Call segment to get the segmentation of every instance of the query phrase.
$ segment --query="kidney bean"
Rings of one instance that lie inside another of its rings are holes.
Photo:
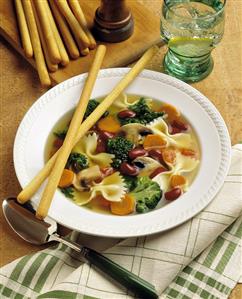
[[[153,178],[159,174],[165,171],[167,171],[167,169],[165,169],[165,168],[161,166],[161,167],[156,168],[150,175],[149,177],[152,179]]]
[[[176,134],[181,133],[182,130],[176,127],[171,126],[171,131],[169,132],[173,135]]]
[[[164,195],[166,200],[174,200],[181,196],[182,192],[183,191],[179,188],[175,188],[171,190],[167,192],[166,191]]]
[[[59,138],[56,138],[54,141],[54,148],[55,146],[58,150],[63,144],[64,140]]]
[[[103,176],[104,177],[109,176],[115,172],[113,171],[115,171],[113,167],[104,167],[106,168],[102,168],[100,169]]]
[[[107,140],[112,138],[116,135],[110,132],[104,131],[99,131],[99,137],[104,140],[107,141]]]
[[[136,158],[141,156],[145,156],[147,155],[147,151],[145,149],[141,148],[137,148],[139,147],[135,148],[129,151],[128,155],[131,160],[135,159]]]
[[[136,116],[136,113],[134,111],[130,110],[122,110],[124,111],[121,111],[118,113],[118,117],[122,119],[128,118],[132,118]]]
[[[103,178],[101,177],[96,179],[93,181],[96,183],[101,183]]]
[[[182,131],[186,131],[188,128],[188,124],[185,123],[177,119],[176,119],[172,122],[171,126],[172,124],[172,127],[176,127],[176,128],[181,130]]]
[[[132,165],[126,162],[123,162],[120,167],[120,172],[123,174],[131,176],[137,176],[139,172],[139,171],[138,167]]]
[[[162,151],[158,149],[151,149],[150,151],[149,149],[148,155],[152,158],[163,164],[164,164],[163,156],[162,155]]]
[[[104,140],[99,138],[97,142],[96,153],[106,152],[106,145]]]

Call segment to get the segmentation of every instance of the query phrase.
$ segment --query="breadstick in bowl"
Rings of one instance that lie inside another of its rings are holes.
[[[106,47],[104,45],[100,45],[97,49],[93,62],[82,92],[80,99],[73,116],[63,144],[62,149],[59,154],[57,158],[54,166],[52,170],[40,201],[39,207],[37,209],[36,213],[36,217],[42,219],[47,215],[51,202],[61,177],[63,171],[68,158],[70,153],[78,130],[80,126],[84,116],[91,94],[93,88],[99,71],[106,51]]]
[[[99,108],[98,113],[94,111],[81,125],[73,142],[72,147],[76,144],[79,140],[95,123],[99,118],[116,99],[133,81],[136,77],[144,68],[153,56],[157,53],[158,49],[157,47],[149,48],[132,68],[114,88],[111,92],[100,104],[97,108]],[[61,150],[60,148],[51,158],[35,177],[29,183],[19,194],[17,197],[19,203],[23,204],[29,200],[39,188],[47,177],[48,177],[55,162]],[[46,209],[44,212],[47,213]]]

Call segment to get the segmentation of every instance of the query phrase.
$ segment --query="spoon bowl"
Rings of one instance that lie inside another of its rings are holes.
[[[18,204],[15,198],[8,198],[3,200],[2,206],[3,212],[6,220],[13,230],[22,238],[26,241],[37,245],[41,245],[49,242],[49,237],[50,231],[55,232],[57,231],[57,227],[56,223],[52,220],[52,224],[40,220],[36,218],[32,212],[32,207],[29,203],[22,206]]]

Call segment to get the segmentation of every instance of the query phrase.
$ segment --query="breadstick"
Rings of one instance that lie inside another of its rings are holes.
[[[26,19],[24,13],[23,7],[21,1],[22,0],[15,0],[15,6],[18,24],[21,38],[22,44],[24,51],[26,57],[29,58],[33,57],[33,50],[30,38],[29,31],[27,25]]]
[[[109,107],[115,100],[136,77],[144,68],[149,61],[158,50],[157,46],[152,48],[148,49],[132,68],[121,80],[114,88],[111,92],[98,106],[95,110],[81,125],[76,136],[72,147],[77,143],[80,139],[96,122],[100,117]],[[60,150],[58,150],[46,164],[44,167],[33,179],[20,193],[17,198],[20,203],[24,203],[28,201],[38,189],[44,181],[48,176],[55,162]]]
[[[45,56],[45,60],[49,71],[54,72],[58,69],[58,65],[52,63],[50,58],[47,46],[46,41],[43,34],[39,19],[34,2],[34,0],[31,0],[33,10],[35,18],[36,23],[37,25],[38,31],[40,38],[43,51]]]
[[[78,0],[69,0],[69,4],[76,18],[82,27],[87,36],[89,40],[90,45],[89,47],[90,49],[94,49],[96,46],[96,42],[91,32],[89,31],[86,19],[79,2]]]
[[[73,33],[76,40],[78,46],[82,54],[84,55],[86,54],[82,53],[83,50],[89,47],[89,40],[82,28],[73,14],[66,0],[55,0],[55,2],[57,5],[60,11],[65,18],[69,25]]]
[[[45,188],[38,207],[36,213],[36,217],[41,219],[45,218],[48,212],[53,197],[59,182],[66,163],[72,149],[72,144],[74,143],[75,137],[83,119],[94,85],[104,57],[106,51],[106,47],[104,45],[100,45],[97,49],[93,62],[86,81],[78,104],[76,108],[73,116],[63,144],[62,149],[59,154],[57,158],[54,166],[50,174],[49,179]]]
[[[81,49],[81,53],[84,57],[85,56],[89,54],[89,50],[90,49],[86,48],[82,50]],[[80,45],[79,46],[80,48]]]
[[[61,59],[61,63],[64,67],[65,66],[69,63],[69,58],[63,43],[58,30],[56,26],[56,24],[54,20],[47,0],[44,1],[45,5],[46,12],[48,16],[50,24],[52,30],[58,47],[60,53]]]
[[[53,33],[49,19],[45,9],[46,5],[45,4],[45,0],[35,0],[35,5],[36,9],[40,22],[43,33],[46,40],[46,42],[48,49],[50,58],[52,62],[52,63],[57,64],[61,62],[61,58],[57,43]]]
[[[59,11],[59,10],[54,1],[55,0],[50,0],[49,3],[51,7],[52,12],[54,16],[59,29],[61,33],[65,44],[69,54],[72,59],[76,59],[80,56],[79,51],[71,34],[67,24],[64,18]]]
[[[39,36],[37,26],[35,20],[31,2],[28,0],[22,0],[23,7],[27,22],[30,34],[30,36],[33,48],[36,65],[40,80],[42,85],[45,86],[50,86],[51,82],[49,76],[46,66],[43,53],[42,50]]]

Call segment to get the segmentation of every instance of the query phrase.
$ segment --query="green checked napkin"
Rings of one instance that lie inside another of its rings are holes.
[[[106,248],[105,255],[145,279],[154,284],[161,298],[180,298],[184,299],[195,298],[227,298],[239,279],[241,274],[242,204],[242,145],[238,145],[233,148],[232,162],[229,173],[222,188],[211,204],[204,209],[201,213],[185,223],[167,232],[145,237],[127,239],[123,241],[111,239],[95,238],[73,233],[71,237],[79,239],[88,247],[94,238],[96,250]],[[3,267],[0,272],[1,282],[1,298],[13,298],[17,299],[24,298],[58,298],[69,299],[80,298],[87,299],[98,298],[113,299],[134,298],[126,290],[117,285],[107,276],[99,272],[93,267],[82,262],[79,256],[64,245],[58,245],[28,256],[23,257]]]

